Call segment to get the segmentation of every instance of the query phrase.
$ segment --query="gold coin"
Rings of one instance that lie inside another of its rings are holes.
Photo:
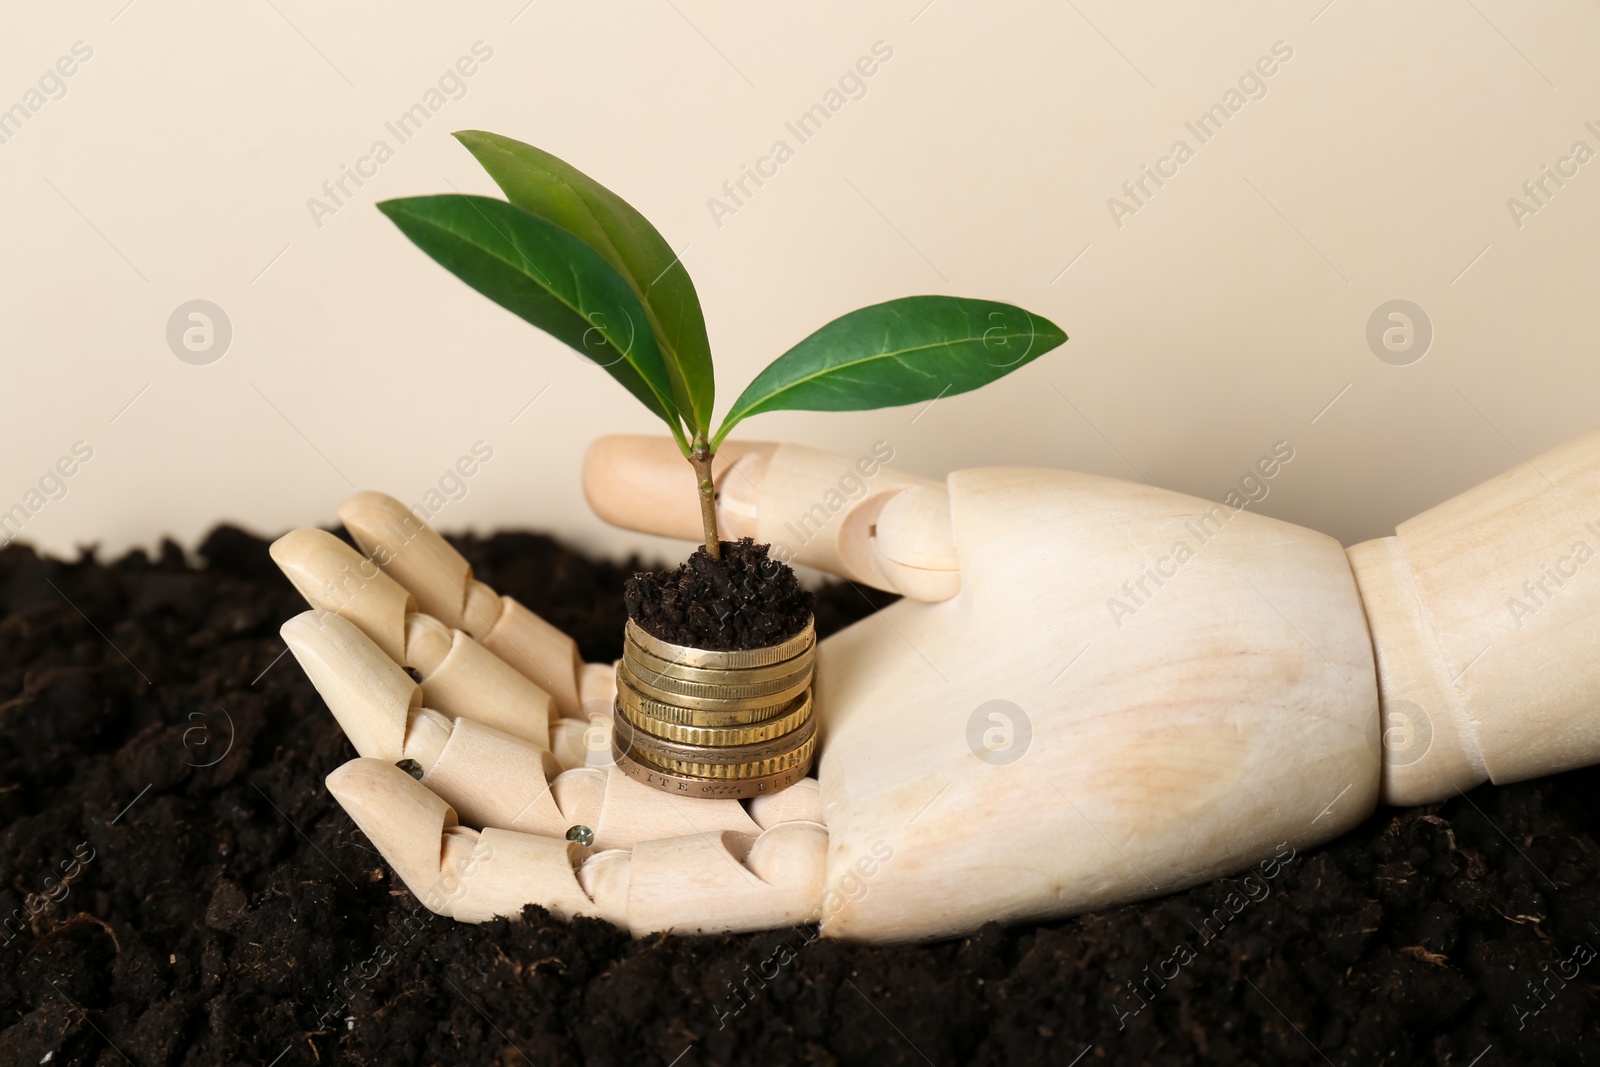
[[[631,778],[658,789],[676,795],[708,799],[746,799],[775,793],[794,784],[806,776],[810,763],[761,777],[734,780],[701,778],[664,771],[631,759],[625,754],[617,752],[615,758],[617,768]]]
[[[681,698],[720,701],[724,710],[729,702],[757,702],[771,704],[794,698],[810,684],[813,670],[809,662],[789,675],[765,681],[742,684],[723,684],[688,681],[637,670],[632,662],[625,656],[618,674],[619,678],[626,677],[629,683],[645,695],[666,703],[679,703]]]
[[[636,719],[643,717],[656,721],[703,727],[730,727],[760,723],[784,714],[793,707],[796,697],[773,703],[767,698],[736,701],[719,701],[674,697],[670,703],[645,694],[628,682],[624,672],[618,671],[617,701]]]
[[[618,714],[642,731],[660,738],[682,744],[715,747],[737,746],[762,742],[787,734],[802,724],[811,713],[811,698],[808,690],[786,707],[791,709],[778,717],[755,723],[724,726],[697,725],[668,721],[632,710],[619,699],[617,703]]]
[[[731,749],[708,748],[678,745],[638,735],[624,718],[614,719],[614,746],[617,751],[656,769],[698,778],[729,779],[760,777],[790,769],[809,763],[815,743],[815,720],[811,719],[780,741]],[[757,751],[772,752],[756,758],[748,758]]]
[[[743,686],[748,684],[765,682],[791,675],[811,663],[813,647],[809,646],[796,656],[782,662],[765,666],[733,669],[698,667],[667,660],[652,654],[629,639],[625,644],[623,657],[640,677],[649,678],[660,676],[699,683]]]
[[[659,757],[649,750],[637,750],[631,754],[638,761],[653,769],[698,778],[727,781],[736,781],[752,777],[763,777],[783,771],[808,768],[812,759],[815,742],[814,734],[792,751],[781,756],[741,765],[707,764],[667,757]]]
[[[744,766],[787,755],[815,731],[815,723],[808,718],[786,734],[775,738],[749,744],[712,746],[687,744],[666,740],[638,730],[624,715],[613,719],[613,728],[617,747],[649,762],[660,764],[661,759],[669,758],[698,764],[725,766]]]
[[[661,694],[734,697],[739,698],[763,696],[786,689],[807,675],[812,666],[812,657],[808,654],[772,667],[747,670],[720,671],[666,664],[653,657],[646,662],[636,648],[625,647],[622,661],[644,688],[660,690]]]
[[[774,645],[742,650],[709,650],[675,644],[653,637],[631,619],[626,622],[625,634],[647,652],[664,660],[695,667],[733,669],[767,666],[792,658],[811,646],[814,641],[814,622],[809,618],[801,632]]]

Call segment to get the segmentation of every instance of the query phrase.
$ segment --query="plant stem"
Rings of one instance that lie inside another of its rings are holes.
[[[714,453],[703,435],[697,435],[694,439],[689,456],[689,460],[696,473],[707,555],[714,560],[720,560],[720,541],[715,506],[715,485],[712,475],[712,462]]]

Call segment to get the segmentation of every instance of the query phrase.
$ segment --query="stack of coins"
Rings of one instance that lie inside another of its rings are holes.
[[[623,657],[618,670],[614,723],[614,748],[618,766],[631,777],[668,792],[699,797],[737,799],[776,792],[807,775],[816,746],[811,691],[815,637],[811,619],[801,632],[775,645],[746,650],[714,651],[672,644],[648,634],[631,620],[627,622]]]

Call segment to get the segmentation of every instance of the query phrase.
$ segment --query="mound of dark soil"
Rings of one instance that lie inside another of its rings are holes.
[[[801,587],[792,568],[769,556],[769,546],[744,538],[734,542],[721,542],[721,559],[713,560],[702,545],[675,570],[637,573],[626,581],[624,595],[627,612],[636,624],[663,641],[710,650],[744,650],[775,644],[801,631],[812,612],[815,596]]]
[[[564,924],[531,907],[521,921],[462,926],[423,911],[325,791],[323,776],[355,754],[276,634],[301,605],[258,539],[222,528],[200,548],[208,568],[193,570],[176,547],[110,564],[43,562],[16,546],[0,552],[0,909],[0,1065],[417,1065],[994,1064],[1432,1064],[1456,1067],[1600,1063],[1597,988],[1600,906],[1595,770],[1473,793],[1423,810],[1384,810],[1332,846],[1296,856],[1224,925],[1205,920],[1250,888],[1235,878],[1134,906],[925,946],[872,947],[811,939],[811,929],[637,941],[597,920]],[[627,567],[592,562],[541,537],[519,534],[457,542],[487,581],[574,633],[588,660],[619,655]],[[826,633],[882,604],[879,595],[834,585],[816,603],[818,632]],[[1193,957],[1173,963],[1180,941]]]

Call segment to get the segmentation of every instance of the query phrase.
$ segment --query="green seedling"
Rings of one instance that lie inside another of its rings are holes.
[[[744,389],[713,434],[714,371],[704,317],[690,274],[655,227],[618,195],[546,151],[496,134],[466,130],[455,135],[486,169],[508,200],[456,194],[393,199],[376,205],[418,246],[468,285],[597,363],[665,423],[696,474],[708,556],[720,558],[711,460],[731,429],[749,416],[772,410],[863,410],[923,402],[979,388],[1019,368],[1068,340],[1051,322],[1010,304],[942,296],[911,296],[866,307],[834,319],[773,361]]]

